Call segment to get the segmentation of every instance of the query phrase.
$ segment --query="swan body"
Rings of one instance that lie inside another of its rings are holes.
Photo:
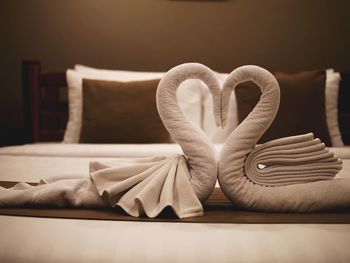
[[[322,180],[329,180],[334,178],[337,173],[342,169],[342,161],[333,155],[319,139],[315,139],[312,133],[303,135],[293,136],[273,140],[257,146],[249,153],[245,161],[244,171],[246,176],[254,183],[266,186],[278,186],[310,182]]]

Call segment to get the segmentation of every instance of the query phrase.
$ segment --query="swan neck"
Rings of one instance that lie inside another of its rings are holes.
[[[227,80],[224,84],[222,95],[223,107],[223,122],[225,125],[228,113],[228,99],[234,88],[241,83],[248,81],[251,81],[258,85],[262,93],[259,101],[252,111],[230,135],[225,144],[231,146],[236,145],[235,147],[239,146],[239,149],[249,153],[263,135],[265,131],[269,128],[275,117],[279,108],[280,96],[280,89],[277,81],[273,75],[266,70],[256,66],[246,66],[237,69],[230,74]]]
[[[207,85],[213,97],[214,111],[218,125],[221,125],[221,104],[220,87],[214,73],[208,68],[203,65],[195,63],[191,63],[178,66],[170,70],[162,79],[159,84],[157,91],[157,105],[159,114],[166,128],[175,140],[181,147],[188,160],[189,169],[191,177],[190,179],[192,187],[201,201],[205,201],[209,196],[215,184],[217,173],[217,160],[218,160],[214,146],[206,134],[198,127],[193,123],[187,119],[181,110],[177,98],[177,90],[181,83],[188,79],[200,79]]]

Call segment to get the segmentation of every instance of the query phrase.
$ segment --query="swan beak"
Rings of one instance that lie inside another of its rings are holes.
[[[220,113],[216,113],[215,116],[215,120],[217,128],[218,127],[222,127],[222,120],[221,111]]]
[[[230,97],[232,90],[223,89],[222,91],[221,100],[221,127],[224,128],[225,128],[227,124],[227,120],[229,108],[229,103]]]

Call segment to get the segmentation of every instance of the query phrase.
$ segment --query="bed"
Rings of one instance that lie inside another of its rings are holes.
[[[2,262],[100,262],[104,260],[108,262],[299,262],[348,262],[350,258],[348,246],[350,242],[350,221],[335,224],[297,223],[292,224],[274,223],[265,224],[259,223],[182,223],[68,219],[1,215],[0,258]],[[26,61],[23,68],[24,106],[26,117],[28,145],[4,147],[0,149],[1,181],[18,181],[35,182],[50,175],[88,175],[88,165],[91,160],[111,160],[118,158],[137,157],[181,153],[181,148],[175,143],[133,144],[81,144],[61,143],[66,125],[68,104],[62,90],[67,85],[64,73],[41,73],[39,62]],[[349,143],[349,111],[344,106],[345,96],[339,96],[339,125],[344,144]],[[336,155],[343,159],[343,169],[336,177],[350,178],[350,146],[332,147]],[[221,142],[214,145],[220,151]],[[343,83],[340,89],[346,89]]]

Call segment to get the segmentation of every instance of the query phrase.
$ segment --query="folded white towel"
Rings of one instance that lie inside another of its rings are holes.
[[[137,217],[145,215],[151,218],[155,217],[163,211],[167,207],[171,207],[179,218],[192,217],[203,215],[203,208],[195,194],[189,182],[190,175],[187,166],[185,157],[182,155],[171,157],[160,157],[145,159],[136,163],[125,164],[93,162],[90,163],[90,175],[96,186],[99,195],[104,197],[108,202],[111,207],[119,206],[130,215]]]
[[[337,173],[342,169],[342,161],[333,155],[319,139],[315,139],[312,133],[303,135],[293,136],[273,140],[257,146],[247,157],[244,168],[247,177],[254,183],[267,186],[278,186],[311,182],[321,180],[333,179]]]
[[[157,216],[167,207],[171,207],[179,218],[193,217],[203,215],[203,208],[195,194],[189,182],[189,174],[184,156],[179,155],[172,157],[162,157],[125,159],[109,163],[90,162],[90,179],[85,177],[75,178],[49,178],[40,182],[36,187],[25,183],[18,183],[14,187],[7,189],[0,187],[0,206],[17,206],[38,207],[42,206],[63,207],[73,207],[94,208],[119,206],[130,215],[137,217],[145,215],[152,218]]]

